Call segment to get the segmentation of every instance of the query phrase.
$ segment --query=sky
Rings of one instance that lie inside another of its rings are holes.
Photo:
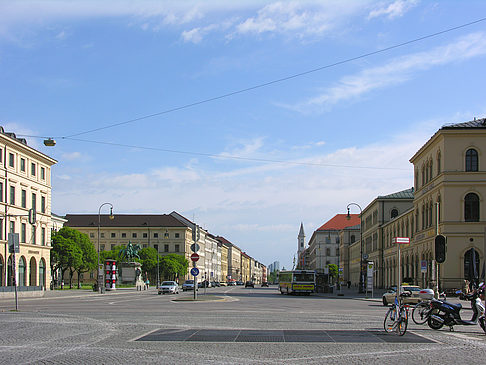
[[[177,211],[216,235],[223,236],[265,265],[280,260],[280,267],[292,267],[301,221],[308,241],[314,231],[353,202],[364,208],[376,197],[413,187],[413,167],[409,160],[443,124],[464,122],[485,116],[486,1],[474,1],[366,0],[292,1],[93,1],[18,1],[0,0],[0,126],[27,139],[29,145],[59,161],[52,169],[52,212],[61,215],[72,213],[96,213],[103,202],[112,202],[115,214],[162,214]],[[56,147],[43,146],[43,138],[55,138]],[[353,205],[351,213],[360,213]]]

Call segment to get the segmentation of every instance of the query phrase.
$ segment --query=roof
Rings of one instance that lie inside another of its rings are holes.
[[[382,196],[378,196],[378,199],[414,199],[414,189],[413,187],[411,188],[394,193],[388,195]]]
[[[444,125],[441,129],[450,129],[477,128],[486,128],[486,118],[478,119],[474,118],[474,120],[472,121],[465,122],[461,123],[449,124]]]
[[[317,231],[334,230],[341,230],[348,227],[358,225],[360,224],[360,214],[349,214],[350,218],[348,219],[346,214],[336,214],[333,218],[317,229]]]
[[[65,217],[67,221],[64,226],[77,227],[97,227],[100,217],[100,225],[104,227],[182,227],[188,227],[173,216],[165,214],[157,215],[147,215],[143,214],[139,215],[131,214],[115,214],[114,219],[110,219],[108,214],[98,216],[97,214],[67,214]]]

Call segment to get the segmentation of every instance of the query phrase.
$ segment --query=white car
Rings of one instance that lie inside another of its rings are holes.
[[[162,282],[158,289],[158,294],[167,294],[165,293],[179,294],[179,285],[174,281],[165,281],[163,282]]]

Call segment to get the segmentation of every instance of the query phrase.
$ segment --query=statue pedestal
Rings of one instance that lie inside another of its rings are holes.
[[[119,278],[120,276],[121,283],[128,284],[137,284],[137,279],[140,280],[137,276],[137,268],[141,274],[141,264],[138,262],[122,262],[120,266],[121,272]]]

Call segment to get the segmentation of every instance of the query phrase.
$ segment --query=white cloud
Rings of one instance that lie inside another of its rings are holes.
[[[357,98],[374,90],[381,89],[404,82],[410,79],[418,72],[428,70],[434,67],[456,62],[460,62],[486,54],[486,33],[478,32],[463,37],[445,46],[436,47],[430,51],[413,54],[394,59],[384,65],[366,69],[357,74],[343,77],[337,84],[327,89],[319,95],[297,104],[285,107],[303,112],[328,109],[337,103]]]
[[[382,16],[384,16],[390,19],[403,16],[407,12],[418,4],[419,0],[395,0],[391,4],[383,5],[380,8],[374,9],[369,13],[368,18],[370,19]]]
[[[62,159],[65,160],[71,161],[76,160],[78,160],[82,158],[82,156],[80,152],[69,152],[71,153],[66,153],[62,154]]]

